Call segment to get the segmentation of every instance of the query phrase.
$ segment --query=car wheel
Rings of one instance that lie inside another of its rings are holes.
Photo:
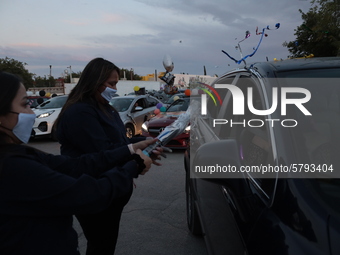
[[[197,210],[195,204],[192,188],[190,181],[190,174],[187,170],[186,173],[186,204],[187,224],[190,231],[193,235],[202,235],[202,231],[200,222]]]
[[[131,124],[127,124],[125,128],[126,128],[126,135],[128,138],[132,138],[134,135],[134,128]]]

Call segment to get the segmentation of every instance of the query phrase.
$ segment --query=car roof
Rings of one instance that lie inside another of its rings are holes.
[[[275,76],[274,73],[286,72],[296,70],[304,70],[321,69],[336,68],[340,68],[340,57],[323,57],[321,58],[301,58],[280,60],[274,61],[260,62],[256,62],[248,65],[247,67],[239,68],[229,71],[220,77],[220,78],[224,76],[235,72],[242,71],[248,71],[252,70],[254,71],[258,71],[262,74],[266,74],[268,76]],[[214,82],[214,84],[216,80],[220,80],[217,78]]]
[[[117,98],[132,98],[132,99],[140,97],[144,97],[148,96],[153,97],[149,95],[123,95],[125,96],[114,97]]]
[[[294,70],[301,70],[312,69],[319,68],[317,69],[327,68],[331,68],[340,67],[340,57],[326,57],[322,58],[306,58],[290,59],[275,61],[263,62],[255,63],[251,65],[252,68],[271,69],[275,72],[284,72]]]

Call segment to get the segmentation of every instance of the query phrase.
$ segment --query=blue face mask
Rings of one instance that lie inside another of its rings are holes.
[[[113,89],[109,87],[106,87],[104,91],[101,94],[102,97],[109,102],[110,102],[112,98],[113,98],[117,91],[118,90]]]
[[[13,130],[11,130],[5,127],[4,128],[11,131],[18,139],[24,143],[28,143],[28,142],[30,138],[33,126],[35,121],[36,115],[34,114],[23,113],[12,112],[12,113],[18,114],[18,121]]]

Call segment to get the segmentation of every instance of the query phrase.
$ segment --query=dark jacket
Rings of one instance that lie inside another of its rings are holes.
[[[131,180],[137,173],[137,165],[135,161],[130,161],[122,167],[118,167],[108,170],[122,159],[131,153],[126,146],[120,149],[91,154],[76,158],[72,158],[65,156],[56,156],[44,153],[28,147],[18,145],[0,154],[0,255],[12,254],[57,255],[80,254],[77,250],[78,239],[76,231],[72,227],[72,215],[79,213],[96,213],[103,210],[109,206],[113,199],[125,195],[131,188]]]
[[[77,103],[71,106],[64,112],[59,121],[57,131],[58,139],[61,145],[61,155],[78,156],[85,153],[97,152],[104,149],[110,149],[118,147],[143,140],[145,140],[146,137],[127,139],[124,125],[118,113],[109,106],[106,106],[106,113],[100,110],[96,104],[88,102],[90,103]]]

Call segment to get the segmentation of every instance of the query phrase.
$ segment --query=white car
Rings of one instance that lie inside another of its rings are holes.
[[[54,97],[46,101],[38,106],[34,109],[33,110],[36,115],[36,119],[33,128],[31,137],[33,137],[45,135],[49,135],[53,140],[57,140],[54,127],[54,124],[63,106],[66,102],[67,98],[67,95],[63,96],[60,96]]]
[[[126,129],[126,134],[128,138],[138,135],[142,133],[141,127],[144,122],[155,116],[154,110],[157,108],[157,104],[164,105],[161,101],[156,98],[149,95],[141,95],[137,96],[122,96],[113,98],[109,103],[118,111]]]

